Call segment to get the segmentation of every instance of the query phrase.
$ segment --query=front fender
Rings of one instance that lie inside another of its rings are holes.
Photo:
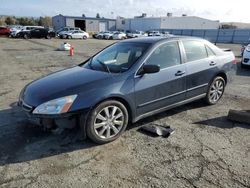
[[[135,114],[134,91],[134,84],[133,79],[129,79],[123,80],[121,78],[121,80],[117,82],[117,81],[110,84],[106,86],[103,84],[100,86],[95,88],[89,89],[85,91],[79,93],[76,99],[72,105],[69,110],[69,112],[79,111],[92,108],[102,101],[109,99],[116,99],[121,101],[122,103],[124,100],[126,106],[128,105],[131,114]]]

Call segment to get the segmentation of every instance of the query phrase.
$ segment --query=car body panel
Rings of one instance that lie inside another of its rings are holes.
[[[0,27],[0,35],[9,35],[11,32],[10,28],[6,27]]]
[[[143,38],[131,39],[120,42],[123,43],[148,43],[149,48],[135,64],[131,68],[124,72],[120,73],[110,73],[106,71],[94,70],[82,67],[82,65],[60,71],[49,75],[45,77],[32,82],[25,87],[23,92],[20,97],[22,101],[34,108],[43,103],[61,97],[77,94],[77,97],[67,113],[76,113],[80,111],[90,110],[103,100],[114,99],[122,101],[130,113],[132,123],[140,119],[158,112],[204,97],[209,83],[217,74],[224,73],[228,80],[235,71],[236,64],[233,64],[235,58],[232,52],[224,52],[211,44],[217,57],[208,57],[203,60],[194,62],[186,62],[185,56],[185,52],[181,44],[182,39],[183,41],[187,37],[173,37],[169,38],[153,37],[149,38]],[[163,44],[172,41],[177,41],[180,46],[181,60],[181,64],[165,68],[156,73],[140,75],[137,74],[140,68],[144,65],[145,61],[155,48]],[[175,76],[178,71],[185,72],[180,76]],[[193,40],[198,40],[207,43],[205,40],[188,37]],[[211,60],[216,62],[215,66],[210,66]]]
[[[178,76],[174,75],[179,71],[185,71],[186,67],[185,63],[180,65],[171,67],[162,70],[158,73],[154,74],[147,74],[140,77],[135,77],[135,97],[137,112],[137,116],[141,115],[148,112],[177,102],[185,99],[186,83],[186,75]]]

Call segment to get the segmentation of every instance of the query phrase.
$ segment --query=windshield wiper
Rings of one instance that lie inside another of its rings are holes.
[[[107,72],[111,74],[111,72],[108,66],[109,65],[107,65],[103,62],[97,59],[97,62],[103,66],[104,68],[104,70],[105,68]]]

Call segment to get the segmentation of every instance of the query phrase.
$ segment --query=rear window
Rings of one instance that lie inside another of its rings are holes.
[[[183,41],[184,48],[186,53],[187,60],[188,62],[193,61],[204,59],[208,57],[206,48],[203,42],[198,41],[194,41],[188,40],[187,41]]]

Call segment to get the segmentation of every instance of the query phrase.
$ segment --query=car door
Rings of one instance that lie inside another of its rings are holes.
[[[38,29],[33,29],[30,31],[31,37],[35,38],[39,38],[40,30]]]
[[[217,65],[216,67],[217,62],[216,57],[214,53],[203,41],[197,40],[183,40],[182,42],[185,54],[186,54],[186,59],[187,79],[186,77],[187,85],[187,92],[186,97],[187,99],[203,95],[207,92],[207,90],[209,83],[212,79],[217,70]]]
[[[152,111],[167,107],[174,104],[179,102],[185,100],[186,84],[186,74],[185,76],[186,69],[185,64],[182,63],[182,60],[179,45],[177,41],[172,42],[167,42],[156,47],[152,52],[150,56],[146,59],[144,64],[154,64],[160,66],[160,72],[151,74],[145,74],[141,76],[135,75],[135,99],[136,103],[137,115],[138,116],[152,112]]]
[[[78,38],[81,39],[83,38],[84,34],[84,32],[82,31],[78,31]]]

